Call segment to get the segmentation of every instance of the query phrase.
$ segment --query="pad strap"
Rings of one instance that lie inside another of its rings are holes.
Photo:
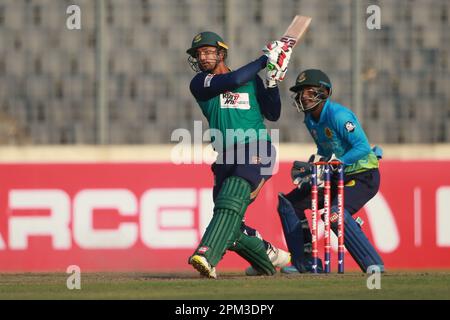
[[[249,236],[241,232],[239,239],[234,243],[236,244],[229,249],[235,252],[251,264],[254,269],[265,275],[272,275],[276,273],[276,271],[271,262],[267,254],[267,251],[262,240],[256,237]]]

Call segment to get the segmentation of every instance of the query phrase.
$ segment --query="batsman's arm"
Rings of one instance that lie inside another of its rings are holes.
[[[261,78],[257,75],[255,79],[257,87],[257,99],[261,109],[262,114],[267,120],[272,121],[276,121],[280,118],[281,110],[281,101],[278,87],[269,88],[265,88],[264,84]]]
[[[225,74],[219,74],[215,75],[204,72],[197,74],[192,80],[190,84],[190,91],[197,100],[204,101],[208,100],[224,92],[233,90],[243,85],[254,78],[260,70],[266,67],[267,57],[264,55],[256,60],[234,71],[229,72]]]

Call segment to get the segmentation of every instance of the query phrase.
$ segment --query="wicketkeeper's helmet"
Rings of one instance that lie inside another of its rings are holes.
[[[328,76],[322,71],[317,69],[309,69],[301,72],[298,76],[296,80],[295,85],[288,89],[294,93],[292,97],[295,105],[299,111],[310,111],[317,106],[322,102],[328,99],[329,96],[331,96],[332,89],[332,85],[330,80]],[[317,92],[315,97],[316,103],[312,106],[308,108],[305,108],[301,101],[302,90],[306,87],[313,87],[317,88]]]

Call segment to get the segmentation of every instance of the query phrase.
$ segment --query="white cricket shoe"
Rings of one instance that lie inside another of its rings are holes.
[[[269,243],[269,247],[267,250],[267,254],[272,264],[275,268],[281,268],[286,266],[290,263],[291,259],[290,253],[283,250],[275,247]],[[262,275],[262,273],[261,273],[251,266],[245,270],[245,274],[248,276],[255,276]]]
[[[204,256],[197,255],[193,255],[195,256],[190,257],[189,262],[202,276],[215,279],[217,278],[217,273],[216,275],[215,267],[211,266],[207,260]]]

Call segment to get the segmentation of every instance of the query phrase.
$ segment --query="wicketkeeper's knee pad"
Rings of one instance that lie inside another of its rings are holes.
[[[384,263],[379,255],[362,230],[360,226],[353,218],[347,210],[344,210],[344,243],[345,247],[353,258],[357,263],[363,272],[368,272],[370,266],[375,266],[379,267],[381,272],[384,272]],[[338,207],[334,205],[331,209],[331,216],[330,218],[332,231],[337,235],[337,227],[338,229],[337,217]]]
[[[297,269],[301,270],[304,258],[304,238],[302,224],[300,220],[297,216],[295,212],[294,208],[290,201],[281,193],[279,193],[278,198],[278,212],[280,216],[282,226],[285,237],[286,243],[291,254],[291,258],[292,262]]]
[[[232,176],[226,179],[223,184],[215,201],[214,214],[204,234],[200,245],[196,252],[207,257],[210,264],[214,266],[218,263],[227,249],[230,248],[239,236],[241,223],[245,212],[250,202],[250,198],[251,186],[247,181],[239,177]]]

